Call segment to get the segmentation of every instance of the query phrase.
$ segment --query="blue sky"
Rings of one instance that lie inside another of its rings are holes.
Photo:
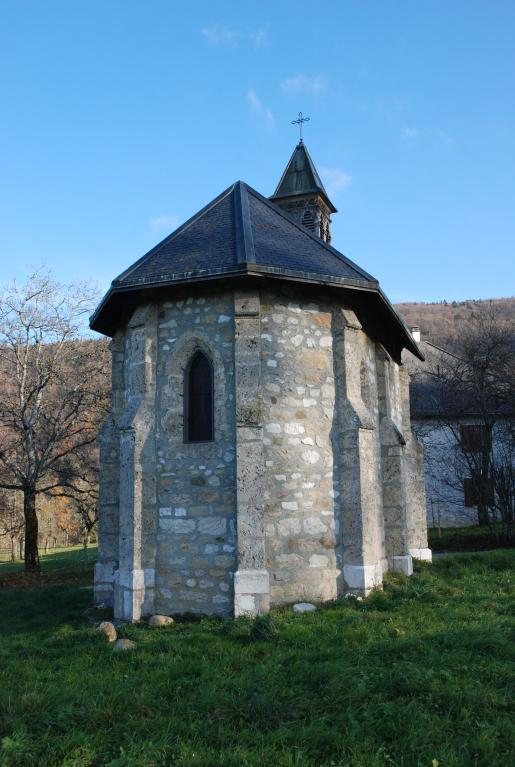
[[[110,280],[235,180],[242,179],[267,196],[272,193],[299,136],[291,122],[300,109],[311,118],[305,129],[305,141],[338,211],[333,220],[333,245],[379,279],[392,301],[485,298],[515,294],[515,3],[492,0],[387,0],[314,3],[295,0],[228,2],[99,1],[77,2],[5,0],[0,6],[0,282],[23,277],[26,263],[47,263],[62,281],[92,277],[104,291]]]

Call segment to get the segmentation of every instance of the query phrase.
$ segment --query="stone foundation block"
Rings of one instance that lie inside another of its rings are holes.
[[[268,613],[270,604],[270,582],[268,570],[252,570],[237,570],[234,575],[234,610],[235,618],[244,615],[251,616]]]
[[[123,570],[120,569],[115,572],[114,589],[114,617],[118,620],[133,622],[140,620],[142,616],[142,607],[145,597],[145,574],[144,570]]]
[[[391,567],[392,571],[403,573],[404,575],[411,576],[413,573],[413,563],[411,554],[406,555],[396,556],[392,556]]]
[[[107,586],[103,584],[96,584],[94,587],[94,605],[99,608],[108,607],[114,607],[114,591],[113,586]]]
[[[113,606],[114,598],[114,576],[117,565],[117,561],[110,561],[96,562],[94,569],[94,604],[97,605]]]
[[[344,579],[347,591],[361,595],[367,595],[372,589],[382,585],[382,569],[381,564],[377,563],[373,565],[345,565],[343,569]]]
[[[114,581],[114,574],[118,563],[112,559],[107,561],[98,561],[94,567],[94,580],[95,584],[112,584]]]
[[[412,558],[415,559],[431,562],[432,560],[432,552],[430,548],[410,548],[409,552]]]

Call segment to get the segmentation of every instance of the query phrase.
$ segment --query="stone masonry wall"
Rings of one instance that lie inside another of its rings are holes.
[[[124,351],[124,333],[119,331],[112,340],[110,345],[112,358],[112,404],[111,411],[101,428],[98,439],[100,447],[99,506],[99,548],[98,561],[95,566],[95,575],[94,598],[97,605],[104,604],[112,607],[114,602],[114,574],[118,567],[119,545],[119,434],[117,423],[124,406],[124,377],[123,373]]]
[[[408,390],[404,371],[365,333],[355,313],[323,295],[307,298],[288,286],[251,292],[222,292],[178,298],[140,308],[113,340],[113,408],[101,434],[100,553],[95,572],[95,602],[115,603],[115,616],[131,621],[153,612],[168,614],[192,612],[227,616],[267,611],[269,606],[302,600],[325,601],[349,591],[365,593],[382,582],[383,573],[390,567],[408,572],[412,556],[429,557],[424,520],[424,494],[420,448],[410,431]],[[212,360],[214,375],[214,442],[184,444],[184,374],[189,360],[198,348]]]
[[[155,610],[162,613],[193,612],[231,616],[233,612],[233,574],[236,569],[234,372],[234,309],[232,292],[220,295],[174,300],[161,304],[158,315],[157,420],[158,530],[157,534]],[[185,444],[183,440],[183,405],[184,371],[191,356],[198,347],[213,360],[215,399],[214,407],[215,439],[212,443]]]
[[[270,573],[271,604],[287,603],[300,599],[325,600],[335,598],[337,594],[339,528],[335,500],[339,496],[338,483],[333,471],[333,444],[336,437],[334,410],[335,392],[333,368],[332,307],[328,302],[291,299],[278,293],[263,293],[261,298],[262,408],[265,473],[265,517],[266,563]]]

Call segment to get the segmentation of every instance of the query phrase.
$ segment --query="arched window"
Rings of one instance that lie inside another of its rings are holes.
[[[184,392],[184,442],[199,442],[212,441],[214,437],[214,412],[213,402],[214,388],[212,363],[202,351],[196,350],[191,358],[185,371]]]
[[[306,210],[303,215],[302,220],[302,224],[307,228],[313,232],[315,228],[315,222],[313,214],[310,210]]]

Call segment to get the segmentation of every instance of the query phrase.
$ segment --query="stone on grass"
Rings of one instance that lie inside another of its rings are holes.
[[[147,624],[151,627],[161,627],[170,625],[174,623],[173,618],[165,615],[156,614],[150,617]]]
[[[108,638],[109,642],[114,642],[117,638],[117,634],[115,626],[111,622],[107,621],[103,621],[98,626],[96,630],[102,633]]]
[[[116,641],[113,649],[116,651],[125,651],[132,650],[136,647],[136,643],[129,639],[121,638]]]
[[[316,612],[317,608],[314,604],[305,602],[301,602],[293,605],[293,612],[299,614]]]

